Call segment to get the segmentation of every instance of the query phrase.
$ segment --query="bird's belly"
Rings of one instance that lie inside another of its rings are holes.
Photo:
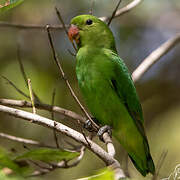
[[[83,77],[79,83],[80,88],[86,103],[90,111],[100,124],[105,125],[109,125],[113,127],[122,123],[120,122],[123,121],[125,117],[129,115],[123,104],[114,90],[111,86],[109,81],[102,76],[98,78],[97,74],[96,77],[89,76]]]

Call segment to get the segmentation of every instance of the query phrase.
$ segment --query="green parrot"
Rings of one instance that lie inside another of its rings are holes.
[[[132,80],[127,68],[122,59],[118,56],[113,35],[107,24],[96,17],[91,15],[81,15],[74,17],[71,21],[71,25],[68,32],[69,38],[71,41],[75,40],[78,48],[78,51],[76,57],[77,62],[76,67],[76,73],[80,89],[86,103],[90,111],[100,125],[109,125],[113,130],[113,135],[125,149],[133,163],[139,172],[144,176],[149,173],[155,174],[155,167],[151,156],[147,139],[143,125],[144,120],[143,117],[142,108]]]

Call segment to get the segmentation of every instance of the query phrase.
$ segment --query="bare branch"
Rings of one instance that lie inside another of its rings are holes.
[[[20,47],[18,43],[17,50],[17,57],[19,64],[21,72],[22,75],[25,82],[27,88],[29,89],[28,80],[24,67],[23,63],[22,62],[20,50]],[[32,88],[32,93],[35,99],[35,101],[40,102],[40,99],[33,90]]]
[[[17,57],[19,64],[22,75],[24,80],[27,87],[28,89],[28,80],[26,79],[28,79],[26,74],[24,68],[21,57],[20,48],[19,43],[17,46]]]
[[[44,175],[52,171],[53,171],[58,168],[64,168],[68,169],[66,168],[71,168],[78,165],[82,159],[84,155],[85,149],[85,148],[83,145],[82,148],[80,150],[80,155],[74,160],[72,161],[74,162],[68,161],[68,162],[64,160],[59,162],[60,163],[54,164],[53,163],[52,168],[39,170],[36,171],[32,174],[27,177],[34,177]],[[70,162],[72,163],[67,163]]]
[[[31,30],[46,30],[46,25],[29,25],[16,23],[6,22],[0,21],[0,27],[6,27],[18,29]],[[53,30],[58,30],[64,28],[60,25],[52,25],[48,27]],[[65,26],[68,27],[68,25]]]
[[[132,9],[136,7],[138,4],[142,2],[142,0],[135,0],[133,1],[124,7],[116,11],[116,13],[114,17],[115,18],[116,18],[128,12]],[[110,21],[108,20],[112,17],[107,17],[106,16],[98,18],[101,19],[103,21]]]
[[[160,157],[156,166],[156,171],[152,178],[152,180],[157,180],[158,178],[159,173],[162,166],[167,155],[168,151],[166,150],[167,151],[163,151]]]
[[[132,74],[132,78],[134,82],[138,81],[144,74],[145,72],[149,70],[150,67],[154,64],[164,55],[170,50],[177,44],[180,42],[180,33],[178,34],[174,37],[170,39],[164,43],[150,54],[148,57],[143,60],[143,61],[136,69]]]
[[[107,24],[108,24],[108,27],[115,16],[118,8],[121,2],[121,0],[119,0],[119,1],[114,10],[111,17],[110,16],[109,20]]]
[[[13,141],[25,144],[32,145],[40,147],[42,147],[55,148],[55,147],[44,144],[44,143],[32,140],[18,137],[3,133],[0,133],[0,137],[3,138]]]
[[[114,144],[113,146],[112,140],[109,135],[108,133],[104,133],[103,135],[103,139],[105,140],[106,145],[108,154],[112,156],[113,157],[114,157],[116,152],[115,151]]]
[[[84,155],[85,151],[85,146],[81,146],[83,147],[80,149],[80,154],[73,163],[69,164],[66,165],[69,167],[73,167],[77,165],[78,165],[78,164],[82,159]]]
[[[67,36],[68,37],[68,31],[63,19],[61,15],[59,9],[58,11],[57,7],[55,7],[56,13],[60,22],[61,22],[63,28]],[[71,43],[72,45],[75,50],[76,52],[77,50],[77,49],[73,41]],[[68,39],[69,39],[70,38],[68,38]]]
[[[56,13],[60,22],[61,22],[63,28],[67,36],[68,36],[68,31],[62,17],[59,10],[58,11],[57,7],[55,7]]]
[[[22,91],[11,81],[6,77],[4,76],[0,76],[7,81],[16,91],[25,97],[29,99],[31,98]]]
[[[84,124],[86,119],[80,115],[74,112],[57,106],[53,106],[46,104],[39,103],[35,103],[35,106],[36,108],[46,110],[52,112],[52,111],[54,112],[62,115],[76,120],[80,120]],[[24,100],[20,100],[4,99],[0,99],[0,104],[8,106],[24,108],[32,108],[32,104],[29,102]]]
[[[58,125],[54,126],[54,121],[32,113],[20,110],[13,108],[8,107],[1,105],[0,106],[0,112],[3,112],[15,117],[20,118],[26,120],[35,124],[38,124],[52,129],[55,128],[57,132],[60,132],[72,138],[76,141],[83,144],[85,146],[91,151],[95,154],[108,165],[113,165],[122,172],[119,174],[121,178],[124,178],[125,176],[124,172],[120,168],[120,164],[111,156],[98,145],[92,141],[87,136],[88,141],[91,145],[90,147],[84,138],[84,137],[82,134],[64,125],[58,122],[56,122],[57,124]]]

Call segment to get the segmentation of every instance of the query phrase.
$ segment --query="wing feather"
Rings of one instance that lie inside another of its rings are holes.
[[[113,61],[114,65],[114,73],[112,78],[111,79],[111,85],[118,96],[124,104],[127,109],[127,110],[134,121],[137,127],[143,136],[145,136],[145,133],[143,125],[144,122],[142,109],[139,98],[137,94],[136,89],[133,82],[130,74],[127,68],[122,59],[115,54],[116,53],[111,53],[110,58]]]

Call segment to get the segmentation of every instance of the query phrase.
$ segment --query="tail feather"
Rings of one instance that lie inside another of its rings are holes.
[[[144,169],[140,168],[134,159],[129,155],[130,158],[137,170],[145,177],[147,173],[148,173],[146,169]]]
[[[133,158],[130,154],[129,156],[130,158],[136,168],[144,177],[149,173],[153,174],[154,176],[155,172],[155,168],[153,160],[150,154],[151,153],[149,153],[146,160],[147,160],[146,164],[147,162],[146,166],[140,167],[138,163],[137,164],[135,159],[133,159]]]
[[[150,173],[154,175],[155,173],[155,166],[152,158],[149,152],[149,156],[147,158],[148,169]]]

